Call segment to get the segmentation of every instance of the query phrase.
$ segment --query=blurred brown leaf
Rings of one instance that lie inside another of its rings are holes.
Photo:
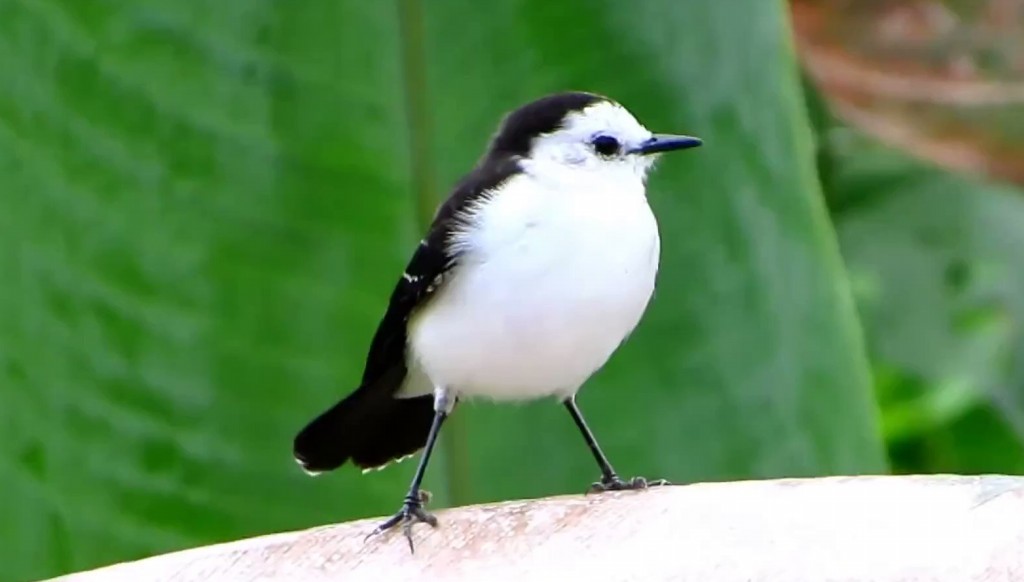
[[[791,0],[791,7],[798,48],[804,65],[840,119],[890,144],[945,167],[1024,184],[1024,0],[925,0],[903,1],[881,0]]]

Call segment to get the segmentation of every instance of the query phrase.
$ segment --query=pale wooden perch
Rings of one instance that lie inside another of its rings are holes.
[[[1024,477],[992,477],[923,476],[919,477],[846,477],[688,485],[637,492],[566,496],[530,501],[517,501],[439,511],[440,527],[416,526],[416,555],[412,555],[400,534],[363,541],[379,520],[375,519],[261,537],[170,554],[59,578],[61,582],[234,581],[369,581],[373,582],[455,580],[645,581],[680,580],[699,582],[801,581],[1024,581]]]

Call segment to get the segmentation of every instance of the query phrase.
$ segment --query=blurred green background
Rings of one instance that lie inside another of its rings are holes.
[[[390,513],[396,509],[413,470],[412,461],[364,476],[350,467],[313,480],[298,471],[289,454],[294,432],[355,385],[374,326],[427,220],[452,183],[476,161],[504,111],[549,92],[576,88],[604,93],[627,105],[651,129],[701,135],[705,147],[665,159],[650,182],[650,199],[662,227],[663,253],[657,295],[637,332],[581,393],[580,404],[608,455],[623,474],[687,481],[895,472],[1023,472],[1024,457],[1024,196],[1011,174],[944,168],[942,162],[850,123],[849,107],[810,64],[806,20],[792,17],[799,4],[840,16],[848,2],[613,0],[384,1],[160,0],[0,0],[0,580],[29,580],[216,541]],[[580,494],[598,474],[565,410],[551,402],[506,406],[475,402],[455,414],[426,480],[435,507],[554,494]]]

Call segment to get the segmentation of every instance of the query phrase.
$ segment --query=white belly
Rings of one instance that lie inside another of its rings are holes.
[[[465,249],[456,271],[434,299],[410,322],[409,336],[412,376],[404,395],[429,392],[432,386],[447,387],[459,396],[484,396],[496,399],[526,399],[554,395],[564,397],[573,394],[588,377],[601,367],[638,323],[653,292],[658,264],[659,244],[657,226],[638,180],[636,188],[614,191],[599,183],[575,192],[542,192],[529,175],[515,177],[499,195],[480,207],[474,227],[459,238]]]

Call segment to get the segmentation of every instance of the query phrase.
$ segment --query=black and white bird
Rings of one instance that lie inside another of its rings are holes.
[[[654,291],[660,247],[658,226],[646,199],[646,178],[659,153],[702,145],[699,138],[651,133],[627,109],[609,98],[585,92],[567,92],[546,96],[514,110],[504,119],[482,159],[443,203],[396,286],[370,346],[361,383],[355,391],[308,424],[294,439],[294,456],[303,469],[315,475],[350,462],[363,469],[376,468],[424,449],[401,510],[371,533],[379,533],[401,524],[412,549],[411,526],[418,521],[436,525],[436,518],[422,509],[421,480],[443,423],[459,400],[475,396],[510,401],[554,396],[565,405],[599,465],[601,476],[592,491],[635,489],[665,482],[620,478],[599,447],[576,404],[575,395],[583,383],[602,366],[637,325]]]

